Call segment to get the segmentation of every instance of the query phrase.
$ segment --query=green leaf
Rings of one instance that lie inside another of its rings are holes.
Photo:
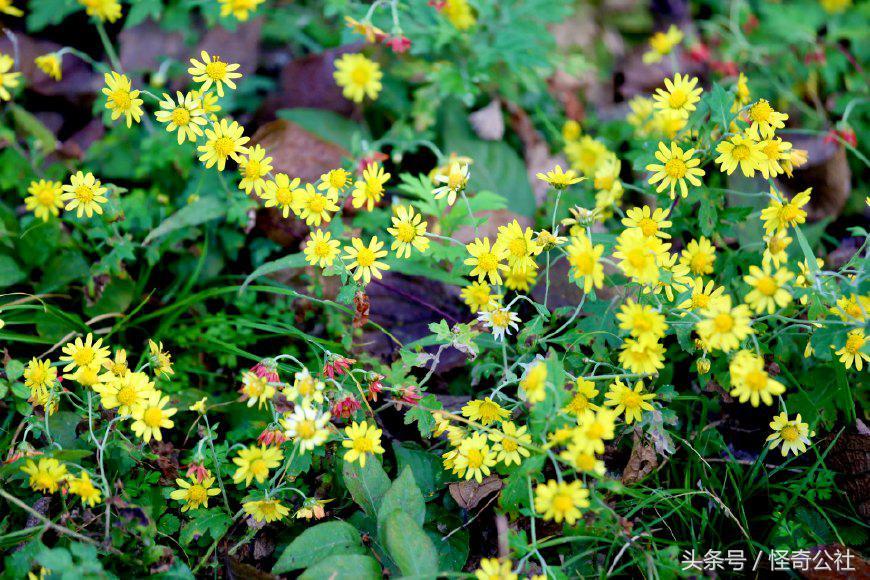
[[[366,555],[335,555],[327,558],[307,570],[299,576],[299,580],[377,580],[383,578],[381,567],[375,559]]]
[[[344,521],[330,521],[315,526],[306,530],[294,539],[292,543],[282,552],[272,570],[272,574],[282,574],[290,571],[309,567],[333,555],[365,554],[366,550],[361,541],[360,534],[354,527]]]
[[[390,481],[381,464],[373,458],[367,461],[365,467],[361,467],[358,462],[343,462],[342,472],[345,484],[353,499],[368,515],[375,517],[385,494],[390,487]]]
[[[291,268],[300,268],[306,266],[305,254],[301,253],[291,254],[270,262],[265,263],[252,272],[245,280],[241,286],[239,292],[243,292],[248,285],[254,280],[268,274]]]
[[[77,447],[76,442],[77,438],[76,429],[81,419],[77,413],[69,411],[60,411],[55,413],[48,418],[48,424],[53,438],[63,449],[69,449]]]
[[[217,540],[224,535],[232,523],[232,518],[219,508],[205,510],[199,510],[194,513],[194,519],[183,526],[180,535],[180,542],[184,545],[190,544],[195,537],[209,535],[213,540]]]
[[[11,256],[0,255],[0,288],[14,285],[22,281],[26,278],[26,275]]]
[[[18,128],[26,134],[34,137],[39,148],[45,153],[49,153],[55,150],[58,143],[52,131],[50,130],[35,116],[16,104],[13,103],[9,105],[14,121]]]
[[[385,519],[395,510],[402,510],[421,526],[425,519],[425,503],[420,489],[417,485],[410,466],[405,466],[398,477],[387,491],[379,508],[377,517],[379,537],[383,540],[383,527]]]
[[[392,444],[400,472],[407,468],[411,469],[415,480],[425,498],[431,498],[439,489],[445,485],[443,467],[439,457],[423,450],[409,448],[395,441]]]
[[[170,514],[165,514],[160,519],[157,525],[157,529],[162,533],[169,535],[175,534],[178,530],[180,526],[180,522],[177,516]]]
[[[438,554],[431,539],[417,522],[409,514],[397,508],[384,519],[384,543],[388,551],[403,575],[418,578],[433,578],[437,576],[438,570]]]
[[[331,111],[307,108],[282,109],[277,112],[278,118],[292,121],[308,131],[349,151],[353,148],[354,135],[358,132],[363,139],[370,139],[369,131],[365,126],[348,119]]]
[[[125,28],[131,28],[143,22],[150,17],[156,21],[161,15],[163,7],[162,0],[138,0],[132,4],[124,24]]]
[[[55,25],[60,23],[70,14],[82,8],[75,0],[41,0],[29,4],[27,18],[27,28],[29,32],[36,32],[50,25]]]
[[[142,245],[147,245],[152,241],[169,233],[185,228],[196,226],[226,216],[227,203],[215,197],[204,197],[191,204],[187,205],[170,216],[148,234]]]

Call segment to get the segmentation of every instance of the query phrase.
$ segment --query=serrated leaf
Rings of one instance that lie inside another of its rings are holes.
[[[345,484],[353,499],[369,515],[375,518],[384,496],[390,487],[390,480],[379,462],[373,459],[366,462],[365,467],[361,467],[358,462],[343,462],[342,472]]]
[[[433,578],[437,576],[438,570],[438,555],[433,543],[421,526],[407,512],[396,509],[386,516],[384,523],[383,541],[391,557],[404,575],[419,578]]]
[[[351,525],[342,521],[330,521],[315,526],[306,530],[294,539],[292,543],[282,552],[272,571],[274,575],[309,567],[333,555],[365,554],[366,549],[362,544],[359,532]]]
[[[335,555],[327,558],[307,570],[299,576],[299,580],[377,580],[383,577],[381,567],[375,559],[366,555]]]

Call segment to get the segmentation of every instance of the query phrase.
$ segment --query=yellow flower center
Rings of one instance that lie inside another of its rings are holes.
[[[516,257],[524,257],[527,253],[527,246],[524,238],[517,237],[510,241],[508,245],[508,248],[512,255]]]
[[[313,196],[308,203],[309,211],[314,214],[318,214],[322,213],[325,207],[326,202],[326,198],[318,194]]]
[[[486,252],[488,253],[481,254],[478,258],[477,264],[478,268],[485,272],[490,272],[496,270],[498,265],[498,260],[494,254],[490,252]]]
[[[362,267],[369,267],[373,265],[375,261],[375,253],[368,248],[364,247],[358,251],[357,258],[358,264]]]
[[[93,202],[95,195],[93,188],[89,186],[85,185],[80,185],[75,188],[74,192],[78,201],[85,204]]]
[[[849,302],[844,309],[847,315],[854,318],[859,318],[863,317],[862,311],[859,305],[855,302]]]
[[[784,250],[787,246],[783,237],[779,236],[773,236],[768,242],[768,251],[772,254],[777,254]]]
[[[37,366],[29,375],[30,381],[35,384],[40,385],[46,382],[47,377],[47,373],[42,366]]]
[[[780,436],[784,441],[788,442],[792,442],[796,441],[799,437],[799,431],[794,425],[788,425],[780,431]]]
[[[93,361],[95,357],[95,351],[91,347],[85,346],[77,351],[73,356],[73,360],[77,366],[85,366],[90,365]]]
[[[129,91],[125,89],[118,89],[111,92],[110,98],[114,104],[116,108],[124,111],[132,107],[132,99]]]
[[[163,418],[163,414],[162,410],[158,407],[150,407],[144,412],[143,416],[143,420],[147,426],[153,428],[157,428],[161,425]]]
[[[256,459],[250,463],[249,471],[257,478],[264,478],[268,473],[268,467],[266,466],[266,462],[262,459]]]
[[[347,182],[347,174],[342,171],[331,171],[328,176],[328,181],[329,185],[333,188],[340,189],[344,188]]]
[[[171,117],[173,123],[179,126],[185,126],[190,123],[191,118],[191,114],[186,108],[182,107],[178,107],[173,110]]]
[[[593,455],[586,453],[578,454],[575,458],[575,463],[581,471],[590,471],[594,469],[595,465],[595,459]]]
[[[322,258],[328,257],[331,253],[331,249],[328,243],[321,241],[315,245],[314,249],[314,253],[317,257]]]
[[[713,321],[715,329],[720,333],[726,333],[731,331],[735,323],[734,319],[730,314],[726,313],[721,313],[716,316]]]
[[[215,57],[211,62],[206,65],[205,70],[206,75],[214,81],[220,81],[224,79],[227,73],[227,64],[219,60]]]
[[[641,396],[632,391],[624,394],[621,401],[623,405],[627,408],[636,408],[640,406],[642,402]]]
[[[795,205],[791,203],[786,203],[782,208],[780,212],[780,216],[783,221],[787,222],[791,222],[795,220],[798,216],[800,211]]]
[[[693,308],[697,308],[699,309],[706,308],[709,304],[710,300],[709,296],[703,293],[693,293],[692,298],[692,302]]]
[[[658,232],[659,228],[658,223],[650,218],[645,217],[638,222],[638,227],[640,228],[644,235],[648,237],[652,236]]]
[[[200,484],[196,484],[191,486],[188,490],[187,497],[188,503],[193,504],[200,504],[204,503],[207,499],[208,495],[206,489]]]
[[[670,94],[668,100],[670,107],[674,109],[678,109],[682,107],[688,100],[688,96],[684,90],[679,88],[675,88]]]
[[[863,346],[864,341],[864,337],[857,333],[855,334],[850,334],[847,339],[845,346],[845,350],[849,353],[853,355],[857,353],[859,349]]]
[[[38,189],[34,194],[39,204],[45,206],[50,206],[54,204],[56,197],[54,190],[48,187]]]
[[[400,223],[397,227],[397,239],[402,242],[408,243],[412,241],[416,236],[416,228],[410,224],[406,223]]]
[[[695,254],[692,258],[690,264],[693,271],[697,273],[701,272],[706,269],[710,262],[708,256],[704,254]]]
[[[768,375],[765,371],[754,370],[747,373],[745,380],[748,388],[754,391],[762,391],[766,389],[768,381]]]
[[[470,469],[476,469],[480,468],[483,464],[484,460],[484,454],[478,449],[470,449],[467,454],[468,465]]]
[[[299,423],[296,430],[299,437],[303,439],[311,439],[316,433],[316,428],[314,422],[310,420],[304,420]]]
[[[235,142],[230,138],[225,136],[217,139],[214,143],[214,149],[216,154],[220,157],[226,158],[236,150]]]
[[[275,198],[278,203],[282,205],[288,206],[293,203],[293,193],[291,189],[287,187],[280,187],[276,189]]]
[[[371,78],[371,74],[369,67],[363,66],[357,66],[351,71],[350,76],[351,82],[356,85],[361,86],[365,86],[370,82]]]
[[[583,253],[574,257],[574,265],[579,273],[583,275],[588,275],[593,273],[595,262],[591,254],[587,253]]]
[[[646,251],[642,248],[636,248],[629,251],[627,255],[628,260],[629,264],[635,268],[639,269],[643,268],[646,264],[648,260],[648,255]]]
[[[353,447],[357,452],[362,453],[369,453],[373,452],[373,443],[369,438],[365,437],[359,437],[353,440]]]
[[[119,403],[124,406],[128,406],[132,404],[136,399],[136,392],[134,388],[128,385],[121,388],[118,392],[116,397]]]
[[[739,161],[741,161],[748,158],[750,154],[750,149],[746,145],[740,144],[734,146],[731,153],[733,158]]]
[[[572,509],[573,505],[573,501],[570,495],[563,493],[559,493],[554,496],[552,503],[553,510],[561,513],[565,513]]]
[[[771,141],[763,147],[763,151],[766,157],[770,160],[776,161],[775,160],[779,159],[779,147],[775,141]]]
[[[491,318],[492,323],[494,327],[502,328],[506,328],[509,324],[510,320],[509,314],[505,311],[497,310],[492,313]],[[483,403],[485,404],[481,406],[481,411],[486,404],[488,403]]]
[[[455,165],[456,166],[451,167],[449,172],[447,185],[450,190],[457,191],[465,186],[465,178],[459,166]]]
[[[586,434],[589,439],[601,439],[602,435],[604,434],[604,430],[602,425],[596,421],[591,424],[587,429]]]
[[[769,276],[764,276],[758,280],[756,286],[759,292],[760,292],[766,296],[772,296],[776,293],[778,289],[778,285],[776,281],[773,277]]]
[[[665,172],[673,179],[682,179],[686,175],[687,167],[685,163],[682,159],[672,158],[665,164]]]
[[[245,165],[244,174],[246,178],[253,179],[259,178],[262,174],[262,170],[259,161],[253,159],[249,159]]]
[[[518,448],[518,444],[514,439],[506,438],[501,441],[502,449],[505,451],[510,453],[516,451]]]
[[[773,110],[767,101],[762,99],[750,108],[749,115],[753,122],[764,123],[768,121]]]

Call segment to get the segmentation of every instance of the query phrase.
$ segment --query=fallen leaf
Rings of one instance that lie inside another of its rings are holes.
[[[282,172],[292,177],[298,177],[305,182],[314,182],[324,173],[341,165],[343,158],[349,156],[349,152],[334,143],[324,140],[291,121],[282,119],[267,123],[259,128],[252,137],[252,144],[260,144],[273,159],[273,173]]]
[[[355,310],[354,314],[353,323],[353,328],[361,328],[366,325],[369,319],[370,309],[370,305],[368,297],[364,291],[360,290],[354,295],[353,302]]]
[[[489,475],[480,483],[474,480],[469,480],[449,484],[449,490],[450,494],[460,507],[467,509],[473,509],[485,499],[492,494],[501,490],[504,484],[500,478],[496,475]]]
[[[493,141],[497,141],[502,140],[505,130],[505,125],[500,100],[494,99],[486,106],[469,115],[469,120],[475,132],[481,139]]]
[[[640,481],[652,472],[658,465],[658,460],[654,446],[645,442],[640,433],[638,428],[634,430],[633,437],[633,444],[630,457],[623,471],[622,478],[622,483],[627,484],[632,484]]]

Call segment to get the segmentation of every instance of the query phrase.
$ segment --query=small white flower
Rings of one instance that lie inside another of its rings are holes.
[[[326,412],[322,414],[316,409],[302,405],[297,405],[293,412],[281,419],[281,423],[284,427],[286,436],[298,442],[302,451],[311,450],[325,442],[329,434],[326,426],[330,418],[330,413]]]
[[[477,319],[492,330],[493,337],[497,340],[504,340],[505,335],[511,335],[511,329],[517,330],[520,319],[518,315],[505,307],[500,307],[489,311],[480,313]]]

